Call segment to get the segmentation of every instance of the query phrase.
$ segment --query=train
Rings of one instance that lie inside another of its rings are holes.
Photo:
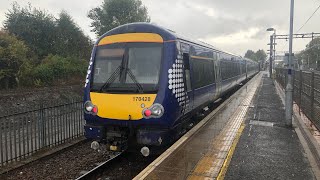
[[[96,150],[103,149],[110,151],[124,151],[131,148],[138,148],[144,156],[149,155],[151,148],[163,147],[175,141],[195,123],[195,117],[213,106],[215,102],[238,85],[252,77],[259,71],[259,64],[249,59],[226,52],[206,43],[186,38],[171,30],[149,23],[130,23],[115,28],[107,32],[98,39],[94,45],[89,63],[84,90],[84,118],[86,122],[84,126],[86,138],[92,140],[91,147]]]

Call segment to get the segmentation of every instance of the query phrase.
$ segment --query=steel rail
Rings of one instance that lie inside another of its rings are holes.
[[[84,174],[77,178],[75,179],[77,180],[92,179],[93,179],[92,177],[97,174],[98,174],[101,169],[105,168],[105,166],[113,162],[116,158],[120,156],[123,152],[121,152],[108,159],[107,161],[103,162],[94,168],[90,170]]]

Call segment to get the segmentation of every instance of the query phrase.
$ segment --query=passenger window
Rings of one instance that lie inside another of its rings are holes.
[[[194,80],[194,84],[195,88],[198,88],[206,86],[215,82],[214,61],[208,60],[198,59],[193,57],[191,61],[192,63],[192,67]]]

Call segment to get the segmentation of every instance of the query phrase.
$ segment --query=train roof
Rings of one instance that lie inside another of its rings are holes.
[[[204,42],[197,40],[187,38],[173,31],[160,26],[154,24],[141,22],[136,22],[138,23],[131,23],[120,26],[109,31],[104,34],[99,38],[97,42],[99,42],[103,37],[117,34],[132,33],[140,32],[147,33],[156,33],[162,36],[163,40],[166,41],[179,39],[185,41],[199,45],[208,48],[224,53],[241,58],[241,56],[230,53],[219,49],[214,46]],[[252,61],[252,60],[245,58],[247,60]]]
[[[148,23],[144,23],[138,22],[140,23],[131,23],[120,26],[113,29],[109,31],[102,35],[98,41],[103,38],[103,37],[117,34],[132,33],[138,33],[136,32],[143,33],[156,33],[158,34],[162,37],[164,41],[175,40],[177,39],[176,35],[168,30],[159,26],[157,26],[153,24]]]

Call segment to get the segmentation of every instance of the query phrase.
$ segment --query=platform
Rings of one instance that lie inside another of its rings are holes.
[[[288,128],[284,126],[284,109],[279,96],[276,91],[274,83],[264,72],[261,72],[251,80],[186,134],[140,173],[134,179],[316,179],[304,149],[301,144],[294,128]]]

